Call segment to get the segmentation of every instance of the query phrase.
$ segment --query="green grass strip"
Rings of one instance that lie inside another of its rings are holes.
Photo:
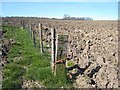
[[[2,87],[3,85],[3,90],[9,90],[9,88],[15,88],[11,90],[18,90],[19,87],[20,89],[22,84],[23,78],[26,80],[36,80],[42,83],[45,87],[50,88],[71,87],[72,87],[72,83],[67,80],[66,72],[65,67],[64,65],[57,65],[57,74],[55,77],[51,72],[51,68],[50,64],[51,58],[49,54],[49,53],[40,54],[39,49],[34,47],[33,43],[27,31],[16,27],[7,26],[3,26],[3,30],[7,30],[7,31],[4,36],[4,37],[8,39],[12,39],[16,42],[11,48],[8,55],[8,59],[9,63],[4,66],[3,71],[3,82]]]

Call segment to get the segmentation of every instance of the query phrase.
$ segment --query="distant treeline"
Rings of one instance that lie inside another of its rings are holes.
[[[64,17],[60,19],[56,18],[52,18],[42,17],[30,17],[18,16],[14,16],[8,17],[10,16],[4,17],[2,17],[2,19],[6,19],[4,18],[9,19],[13,19],[17,18],[22,19],[47,19],[60,20],[94,20],[92,18],[88,17],[72,17],[68,15],[64,15]]]
[[[63,18],[65,20],[94,20],[92,18],[88,17],[72,17],[68,15],[65,14]]]

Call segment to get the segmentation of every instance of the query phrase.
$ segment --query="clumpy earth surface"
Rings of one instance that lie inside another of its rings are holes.
[[[72,61],[76,64],[77,64],[79,68],[76,69],[78,70],[69,71],[75,75],[74,86],[74,87],[85,88],[92,88],[96,87],[103,88],[117,88],[119,87],[118,80],[119,77],[118,76],[119,71],[118,64],[118,26],[117,21],[85,21],[59,20],[40,19],[34,18],[36,19],[28,19],[29,23],[36,23],[34,24],[38,25],[38,23],[43,23],[43,28],[45,29],[44,33],[44,41],[46,41],[46,43],[50,44],[51,40],[50,28],[53,27],[55,27],[57,31],[57,33],[61,34],[65,34],[68,35],[68,43],[67,58],[68,58],[67,62]],[[19,26],[20,23],[16,24],[15,22],[15,24]],[[19,20],[15,19],[18,21],[21,21]],[[12,18],[11,21],[12,23]]]

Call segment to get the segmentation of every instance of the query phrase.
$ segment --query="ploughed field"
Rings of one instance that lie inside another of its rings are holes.
[[[27,24],[25,25],[34,23],[37,26],[38,26],[38,22],[43,24],[44,34],[44,42],[48,43],[48,45],[50,45],[51,39],[50,28],[56,28],[58,34],[68,35],[68,41],[67,58],[66,63],[71,61],[75,65],[77,64],[79,68],[74,68],[68,73],[72,73],[70,74],[75,75],[75,80],[74,85],[75,87],[86,88],[100,87],[101,88],[118,88],[118,43],[118,25],[117,21],[87,21],[61,20],[54,20],[46,19],[32,18],[34,19],[28,18],[26,23]],[[3,19],[3,21],[7,20],[5,24],[8,25],[8,24],[11,25],[19,26],[22,19],[16,18],[12,19]],[[37,28],[36,26],[36,31],[38,28],[38,27]]]
[[[90,88],[94,87],[109,88],[117,88],[118,86],[118,70],[119,70],[117,66],[118,64],[118,30],[117,21],[51,21],[49,25],[52,26],[56,27],[57,32],[60,33],[66,34],[67,33],[69,38],[68,39],[68,46],[67,61],[73,61],[76,65],[78,62],[79,67],[82,69],[84,69],[83,75],[75,68],[70,72],[75,75],[77,74],[76,79],[74,85],[76,86],[74,87]]]

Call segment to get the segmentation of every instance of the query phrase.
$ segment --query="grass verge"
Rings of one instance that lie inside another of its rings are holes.
[[[50,88],[70,87],[72,87],[72,83],[69,82],[66,75],[65,67],[62,65],[58,65],[57,68],[57,75],[55,76],[51,73],[51,69],[50,62],[51,58],[49,54],[49,53],[40,54],[39,49],[34,47],[33,43],[27,31],[16,27],[7,26],[3,26],[3,30],[7,30],[7,31],[4,36],[4,37],[8,39],[12,39],[16,42],[11,48],[8,55],[8,59],[7,59],[9,63],[6,64],[3,68],[3,83],[2,85],[4,90],[9,90],[7,89],[14,88],[11,90],[18,90],[18,88],[21,88],[23,82],[23,78],[26,80],[36,80],[42,83],[45,87]]]

